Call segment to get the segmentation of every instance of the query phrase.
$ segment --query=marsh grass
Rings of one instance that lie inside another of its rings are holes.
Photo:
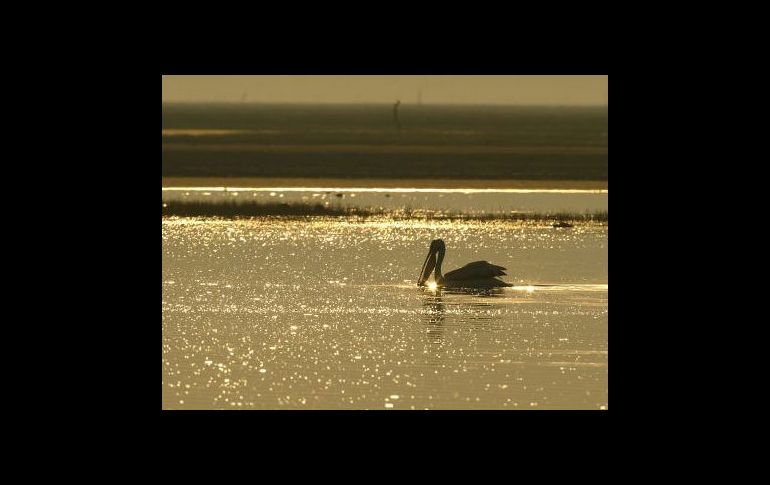
[[[398,220],[408,219],[443,220],[521,221],[526,222],[548,223],[558,227],[569,227],[574,223],[608,223],[608,211],[585,213],[568,212],[550,213],[497,212],[493,213],[466,213],[405,209],[392,210],[379,207],[368,208],[328,206],[322,204],[284,203],[264,203],[253,201],[242,202],[228,201],[165,201],[162,205],[162,216],[242,218],[268,216],[293,217],[323,216],[328,217],[356,217],[360,218],[387,217]]]

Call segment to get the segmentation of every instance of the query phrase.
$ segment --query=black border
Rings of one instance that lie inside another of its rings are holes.
[[[379,55],[382,51],[330,57],[328,48],[308,50],[298,59],[294,52],[279,51],[274,55],[262,55],[256,60],[240,50],[223,53],[214,47],[210,49],[191,49],[185,54],[161,61],[161,75],[168,74],[483,74],[610,74],[606,41],[593,40],[588,43],[564,42],[562,38],[556,45],[512,42],[510,48],[484,52],[469,46],[445,45],[437,51],[421,51],[416,55]],[[519,432],[556,433],[560,435],[567,431],[566,425],[579,426],[583,420],[599,435],[606,430],[594,426],[607,422],[607,412],[538,410],[468,412],[454,411],[411,412],[361,411],[240,411],[236,413],[225,411],[163,411],[158,408],[156,382],[151,378],[149,401],[141,405],[160,410],[165,423],[186,427],[195,422],[210,420],[223,424],[234,418],[240,422],[252,420],[259,426],[270,424],[276,428],[291,423],[300,427],[313,422],[331,420],[332,428],[346,422],[358,427],[358,421],[364,419],[369,425],[378,422],[386,426],[397,418],[400,423],[417,425],[422,430],[436,432],[438,436],[451,429],[458,431],[470,425],[474,431],[479,426],[493,430],[505,425],[523,427]],[[157,355],[154,349],[145,358],[150,360],[151,376],[157,376]],[[157,248],[157,225],[152,229],[150,247]],[[156,152],[158,146],[151,143],[144,154]],[[157,127],[152,127],[149,139],[157,140]],[[151,186],[147,193],[157,193],[156,182],[148,182]],[[149,275],[150,286],[157,284],[156,276]],[[156,350],[157,340],[156,333],[151,340]],[[418,423],[405,423],[411,419],[420,419]],[[156,87],[157,77],[148,81]],[[151,175],[146,180],[156,180],[157,175]],[[148,273],[157,275],[157,267]],[[156,221],[148,211],[148,219]]]

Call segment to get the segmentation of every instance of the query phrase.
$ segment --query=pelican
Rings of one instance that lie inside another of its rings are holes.
[[[481,288],[507,287],[514,286],[495,277],[505,275],[505,268],[491,264],[486,261],[476,261],[442,275],[441,265],[446,251],[446,246],[443,240],[437,239],[431,242],[428,254],[423,265],[417,284],[425,287],[425,282],[429,277],[431,272],[435,267],[434,278],[437,287],[450,288]]]

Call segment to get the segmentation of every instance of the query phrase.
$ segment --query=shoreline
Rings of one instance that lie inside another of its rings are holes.
[[[352,178],[291,178],[269,177],[169,177],[163,176],[162,181],[162,188],[186,187],[248,187],[252,188],[293,187],[328,187],[351,188],[407,188],[430,189],[446,188],[459,189],[467,188],[472,189],[563,189],[586,190],[608,190],[608,180],[517,180],[495,179],[418,179],[412,178],[402,179]]]
[[[162,203],[162,216],[199,217],[220,217],[231,218],[273,216],[303,217],[308,216],[359,217],[366,218],[386,217],[399,220],[418,219],[448,220],[529,221],[560,223],[565,224],[569,222],[595,222],[604,223],[608,222],[608,211],[599,211],[579,213],[566,211],[552,212],[524,212],[466,213],[461,211],[425,210],[408,208],[392,210],[377,208],[341,207],[318,203],[287,203],[251,201],[243,202],[229,200],[223,201],[205,201],[168,201]]]

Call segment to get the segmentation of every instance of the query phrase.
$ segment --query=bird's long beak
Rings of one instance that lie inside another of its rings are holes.
[[[428,254],[422,266],[420,276],[417,282],[418,286],[424,286],[425,281],[428,279],[431,272],[434,268],[436,264],[435,253],[433,246],[430,247]]]

